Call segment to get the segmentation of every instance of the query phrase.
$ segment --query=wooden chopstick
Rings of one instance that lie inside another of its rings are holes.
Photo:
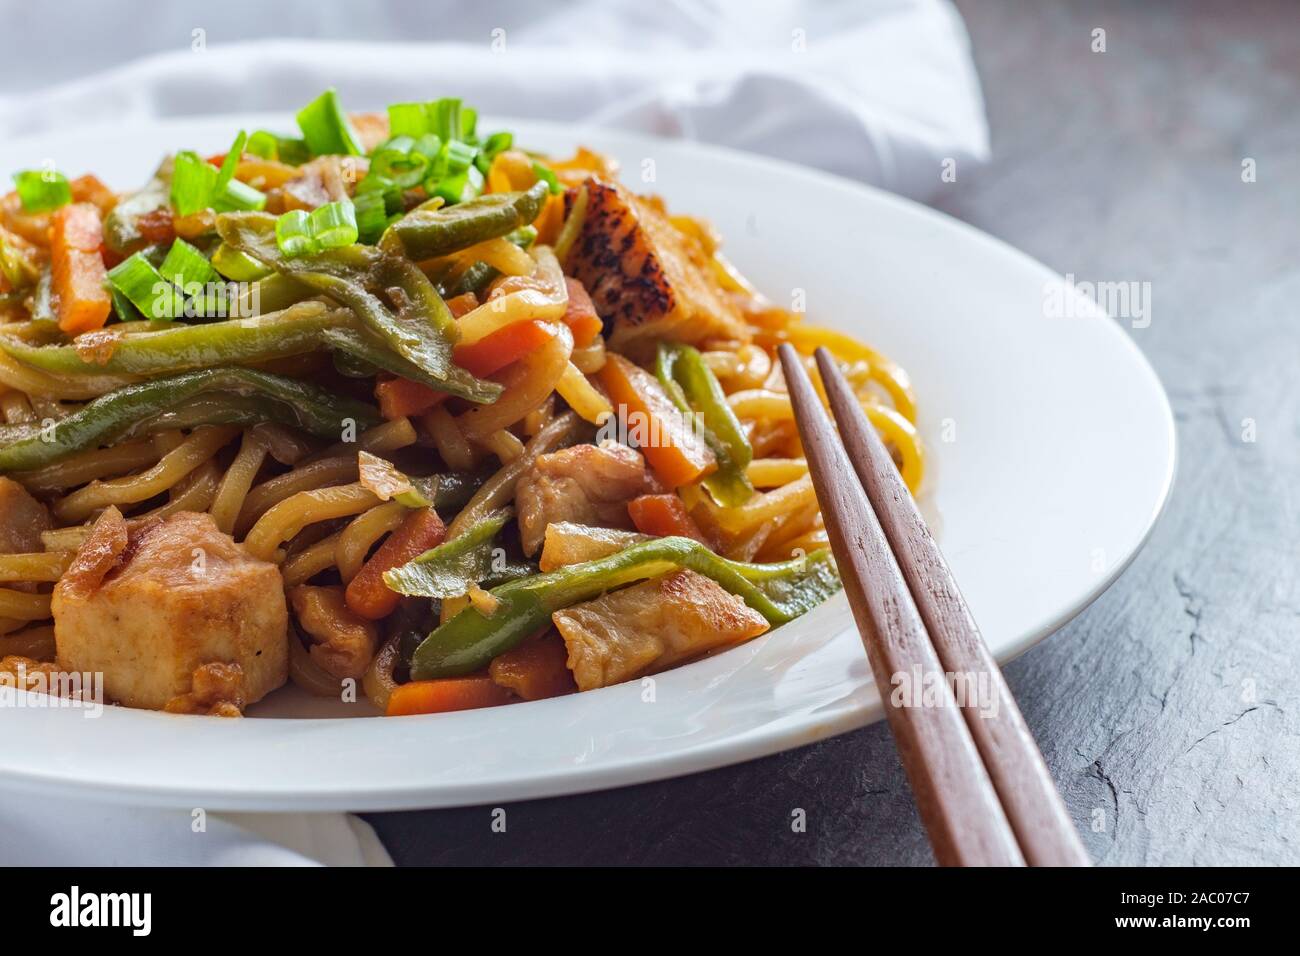
[[[1028,864],[1042,866],[1086,866],[1090,861],[1030,732],[937,545],[882,442],[829,351],[821,347],[815,355],[822,382],[850,460],[895,557],[945,672],[967,676],[984,698],[960,700],[966,721]]]
[[[1024,859],[992,783],[956,703],[915,604],[862,487],[853,478],[853,468],[795,350],[784,344],[779,350],[801,438],[832,547],[898,750],[937,860],[941,865],[1024,865]],[[889,706],[895,675],[912,675],[917,667],[941,700],[941,706]]]

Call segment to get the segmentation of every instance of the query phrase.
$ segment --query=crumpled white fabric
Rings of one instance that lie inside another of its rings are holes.
[[[256,813],[192,815],[189,811],[139,808],[23,791],[0,791],[0,866],[80,866],[103,867],[152,866],[392,866],[392,861],[369,825],[353,815],[333,813],[260,814]]]
[[[951,6],[941,0],[870,0],[841,4],[774,0],[738,3],[582,2],[566,5],[479,2],[440,13],[436,4],[411,6],[418,23],[437,22],[455,42],[386,44],[278,39],[225,44],[215,28],[192,41],[184,16],[174,25],[175,50],[38,92],[0,96],[0,133],[18,137],[58,126],[133,118],[298,108],[332,84],[350,109],[380,108],[389,102],[458,94],[486,114],[589,122],[724,145],[809,165],[923,199],[939,187],[942,161],[981,162],[988,156],[988,135],[982,100],[963,25]],[[364,4],[357,16],[376,16],[386,5]]]
[[[175,49],[51,87],[0,96],[0,135],[12,138],[76,124],[208,113],[296,109],[331,85],[351,110],[382,108],[386,103],[458,94],[485,114],[593,123],[732,147],[804,164],[923,199],[938,188],[943,161],[982,162],[988,155],[988,134],[979,87],[961,19],[944,0],[862,0],[849,4],[769,0],[765,2],[579,2],[563,5],[458,0],[454,5],[392,2],[357,4],[352,16],[403,30],[393,36],[419,38],[433,31],[441,42],[392,44],[282,39],[227,43],[215,27],[198,38],[203,22],[253,23],[267,35],[305,21],[338,35],[352,35],[337,9],[301,2],[260,4],[256,16],[241,22],[237,9],[246,0],[227,0],[208,18],[174,3],[151,8],[147,22],[129,18],[133,32],[168,32]],[[0,792],[0,865],[253,864],[391,864],[371,829],[356,817],[339,814],[211,814],[205,833],[193,833],[190,813],[107,806],[98,802]],[[76,1],[53,6],[71,20],[92,6]],[[39,16],[28,0],[0,0],[23,7],[22,16]],[[117,40],[88,33],[100,53]],[[23,18],[5,15],[10,29]]]

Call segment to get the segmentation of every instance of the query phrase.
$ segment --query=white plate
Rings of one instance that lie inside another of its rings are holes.
[[[1043,304],[1058,276],[999,241],[924,207],[829,176],[741,154],[613,132],[582,131],[522,121],[506,123],[523,143],[562,153],[580,141],[616,155],[633,187],[662,193],[674,209],[706,216],[721,229],[730,257],[773,299],[786,302],[803,289],[811,320],[855,332],[900,361],[914,376],[930,465],[924,504],[936,519],[941,543],[997,659],[1013,658],[1078,613],[1119,574],[1150,532],[1169,491],[1176,457],[1172,414],[1156,375],[1122,329],[1107,318],[1047,318]],[[616,786],[703,770],[809,743],[878,720],[882,709],[843,595],[799,620],[731,652],[659,675],[650,702],[637,682],[563,698],[483,711],[399,719],[214,719],[107,708],[98,720],[73,710],[13,709],[5,714],[0,776],[5,786],[88,794],[140,804],[249,810],[412,808],[514,800]],[[238,128],[292,128],[283,118],[244,116],[83,129],[0,147],[0,175],[50,162],[71,174],[94,171],[120,189],[142,183],[165,150],[220,151]],[[293,711],[299,699],[287,690],[259,713]]]

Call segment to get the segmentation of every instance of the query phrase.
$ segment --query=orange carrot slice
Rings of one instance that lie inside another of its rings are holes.
[[[674,488],[693,482],[717,469],[717,459],[700,434],[690,427],[679,410],[653,376],[620,355],[610,354],[597,375],[624,422],[629,436],[634,440],[656,473],[667,486]]]
[[[415,681],[396,687],[390,696],[386,712],[387,716],[399,716],[440,713],[494,706],[510,703],[516,699],[511,691],[498,685],[489,677],[456,678]]]
[[[57,210],[51,217],[51,289],[57,303],[56,309],[60,329],[73,335],[103,327],[111,309],[111,297],[105,285],[107,271],[100,250],[103,240],[103,227],[98,208],[89,203],[72,203]]]
[[[628,503],[629,515],[638,531],[655,536],[681,536],[691,538],[711,548],[710,543],[688,513],[680,497],[676,494],[642,495]]]
[[[399,603],[400,596],[389,588],[383,579],[383,573],[405,563],[443,542],[446,532],[445,526],[433,508],[424,508],[412,512],[372,555],[348,585],[345,592],[345,602],[351,611],[361,617],[371,620],[378,620],[392,613]]]

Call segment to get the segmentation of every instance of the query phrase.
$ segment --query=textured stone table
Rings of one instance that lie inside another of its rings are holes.
[[[1144,552],[1111,588],[1079,618],[1007,668],[1007,677],[1092,854],[1102,864],[1300,864],[1300,584],[1296,485],[1300,476],[1300,7],[1283,3],[1016,4],[963,2],[992,119],[995,160],[946,187],[941,207],[1080,280],[1151,282],[1151,325],[1131,332],[1167,386],[1178,421],[1180,462],[1171,504]],[[489,808],[369,816],[398,863],[661,864],[929,864],[932,858],[883,723],[800,750],[685,779],[578,797],[508,805],[508,833],[492,833]],[[807,832],[791,832],[791,809],[807,810]],[[1092,52],[1096,28],[1105,29],[1106,52]],[[1246,159],[1254,159],[1255,182],[1242,181]]]

